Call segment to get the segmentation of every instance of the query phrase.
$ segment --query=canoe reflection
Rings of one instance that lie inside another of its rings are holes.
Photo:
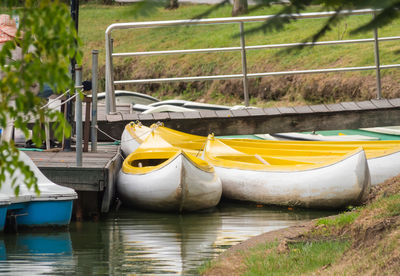
[[[208,213],[192,213],[180,215],[176,214],[154,213],[148,213],[140,211],[124,210],[119,212],[117,230],[121,239],[120,243],[122,252],[124,272],[129,273],[148,273],[155,274],[168,273],[189,275],[187,274],[195,274],[196,270],[205,260],[216,256],[227,248],[248,238],[265,232],[287,227],[312,218],[323,216],[322,213],[305,211],[301,212],[288,211],[287,209],[266,207],[258,208],[254,205],[239,204],[230,202],[220,205],[215,211]]]

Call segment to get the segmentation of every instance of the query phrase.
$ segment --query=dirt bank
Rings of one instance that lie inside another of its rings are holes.
[[[373,189],[365,205],[351,212],[359,212],[359,216],[353,223],[340,227],[335,227],[331,229],[324,225],[317,225],[316,220],[297,226],[262,234],[232,247],[222,254],[213,262],[211,267],[202,275],[240,275],[247,270],[245,260],[251,253],[252,248],[263,243],[278,241],[280,243],[275,250],[287,250],[286,241],[315,240],[327,238],[326,233],[330,233],[329,239],[347,239],[351,241],[351,246],[338,261],[313,272],[314,275],[399,275],[400,263],[400,175]]]

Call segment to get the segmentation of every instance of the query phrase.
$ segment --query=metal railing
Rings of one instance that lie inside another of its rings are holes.
[[[371,70],[376,70],[377,98],[381,99],[381,90],[380,69],[400,68],[400,64],[380,65],[379,56],[379,41],[383,41],[400,40],[400,36],[378,38],[377,30],[375,29],[373,38],[348,40],[326,41],[311,43],[298,43],[245,46],[245,40],[244,23],[253,22],[260,22],[268,20],[274,17],[274,15],[268,15],[266,16],[238,17],[209,19],[187,20],[156,21],[150,22],[117,23],[109,26],[105,32],[106,52],[106,111],[108,114],[116,112],[115,96],[114,89],[114,85],[172,82],[179,82],[234,79],[243,79],[243,85],[245,105],[249,106],[248,78],[257,78],[261,77],[300,74],[308,74],[338,72]],[[171,26],[194,25],[229,24],[239,24],[240,36],[240,47],[209,48],[205,49],[174,50],[156,51],[114,53],[113,51],[111,34],[113,30],[120,29],[131,29],[150,28]],[[328,45],[351,44],[353,43],[374,43],[375,65],[371,66],[320,69],[254,73],[247,73],[246,51],[253,50],[294,47],[297,46],[311,46]],[[186,77],[165,78],[153,79],[121,80],[114,80],[113,69],[113,58],[117,57],[140,56],[167,55],[201,53],[229,52],[240,51],[242,56],[242,74]],[[318,13],[309,13],[290,15],[281,15],[282,17],[289,16],[296,19],[303,19],[320,18],[332,16],[335,12],[320,12]],[[341,15],[356,15],[371,14],[375,16],[376,10],[370,9],[347,11],[341,11]]]

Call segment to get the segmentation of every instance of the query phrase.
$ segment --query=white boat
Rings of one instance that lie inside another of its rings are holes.
[[[368,131],[381,134],[396,135],[398,135],[400,141],[400,126],[386,126],[384,127],[380,127],[362,128],[359,129],[363,130]]]
[[[367,162],[362,147],[336,158],[331,157],[328,161],[317,164],[311,164],[276,158],[269,158],[240,152],[232,148],[210,135],[204,150],[204,159],[214,166],[217,174],[220,178],[223,186],[223,196],[232,199],[266,204],[320,208],[337,208],[361,203],[369,193],[370,187],[370,180]]]
[[[163,104],[165,105],[160,105],[152,107],[142,112],[142,114],[146,114],[164,112],[191,112],[195,111],[195,110],[180,106],[178,106]]]
[[[127,157],[124,161],[117,182],[117,188],[119,197],[124,204],[129,205],[138,206],[142,208],[160,211],[176,211],[181,212],[188,211],[192,211],[214,207],[219,203],[222,191],[222,185],[213,168],[207,163],[184,150],[178,149],[169,144],[153,132],[146,138],[138,149]]]
[[[162,101],[150,104],[150,106],[155,107],[164,105],[173,106],[177,106],[197,111],[202,110],[230,110],[231,108],[232,107],[221,105],[211,104],[205,103],[201,103],[192,101],[180,100],[164,100],[166,101]],[[178,112],[180,111],[176,111],[174,112]]]
[[[18,226],[27,226],[31,227],[42,226],[64,226],[69,224],[72,213],[73,200],[77,198],[77,194],[73,189],[55,184],[46,177],[26,154],[20,151],[19,154],[19,160],[29,167],[37,179],[38,188],[41,193],[37,193],[33,190],[27,188],[24,182],[24,176],[18,169],[14,174],[13,178],[11,178],[7,172],[5,180],[0,188],[0,193],[6,194],[10,199],[10,204],[7,208],[8,214],[16,217],[16,222]],[[14,190],[16,186],[19,186],[19,196],[15,195]],[[13,184],[13,179],[16,181]]]
[[[115,96],[116,104],[137,104],[148,105],[159,101],[158,99],[149,95],[137,92],[122,90],[115,90]],[[106,94],[105,92],[97,93],[98,103],[103,104],[105,104],[105,100]]]
[[[288,132],[290,133],[279,133],[271,134],[271,136],[280,140],[291,140],[314,141],[372,141],[381,140],[377,137],[373,137],[364,135],[329,135],[313,134],[293,132]],[[261,135],[257,135],[261,138],[263,138],[263,136]]]

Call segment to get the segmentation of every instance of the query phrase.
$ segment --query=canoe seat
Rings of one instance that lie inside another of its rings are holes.
[[[157,166],[167,161],[169,159],[137,159],[130,162],[130,164],[131,166],[136,167],[144,167]]]

